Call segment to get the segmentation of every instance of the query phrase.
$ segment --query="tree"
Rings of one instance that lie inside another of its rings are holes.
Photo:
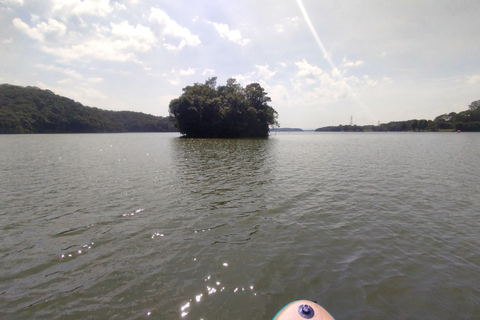
[[[469,109],[475,111],[480,111],[480,100],[476,100],[478,101],[474,101],[469,105]]]
[[[418,129],[424,131],[425,131],[428,125],[428,121],[424,119],[418,121]]]
[[[416,131],[416,130],[418,127],[418,119],[417,121],[416,119],[412,121],[411,126],[412,131]]]
[[[216,86],[217,77],[206,79],[204,84],[196,83],[192,86],[185,87],[181,96],[171,101],[169,107],[169,111],[179,131],[188,137],[201,138],[232,138],[255,137],[267,137],[269,132],[269,126],[277,125],[277,112],[267,103],[272,100],[258,83],[252,83],[243,88],[233,78],[228,80],[225,86]]]

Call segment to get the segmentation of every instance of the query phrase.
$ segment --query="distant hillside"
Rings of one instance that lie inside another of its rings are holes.
[[[361,132],[365,131],[365,127],[364,126],[350,125],[340,125],[338,126],[330,126],[319,128],[318,128],[314,131],[319,132]],[[368,126],[371,127],[373,126]]]
[[[109,111],[85,106],[68,98],[57,95],[49,90],[43,90],[36,87],[24,87],[5,84],[1,84],[0,89],[0,134],[27,133],[105,133],[128,132],[170,132],[177,131],[170,117],[159,117],[138,112],[124,111]]]
[[[273,128],[275,129],[271,129],[271,131],[276,132],[303,132],[303,129],[299,128]]]
[[[471,102],[467,110],[457,113],[453,112],[437,116],[434,120],[419,119],[415,119],[404,121],[395,121],[384,124],[379,124],[378,126],[370,125],[363,126],[351,125],[328,126],[316,129],[315,131],[320,132],[330,131],[331,132],[352,132],[375,131],[459,131],[480,132],[480,100]]]

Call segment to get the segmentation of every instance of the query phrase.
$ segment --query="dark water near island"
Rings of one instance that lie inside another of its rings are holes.
[[[275,133],[268,139],[226,140],[199,140],[181,139],[175,134],[0,135],[0,319],[271,319],[287,302],[302,298],[316,300],[337,319],[480,319],[480,133],[314,133]]]

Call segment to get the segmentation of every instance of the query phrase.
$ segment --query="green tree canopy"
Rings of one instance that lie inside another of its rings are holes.
[[[34,87],[24,87],[5,84],[0,84],[0,134],[23,133],[95,133],[118,132],[154,132],[175,131],[172,119],[150,115],[138,112],[124,111],[109,111],[85,106],[68,98],[57,95],[49,90],[44,90]]]
[[[476,100],[478,101],[474,101],[469,105],[469,109],[475,111],[480,111],[480,100]]]
[[[269,132],[269,126],[278,126],[277,119],[277,113],[268,103],[272,100],[258,83],[249,84],[244,88],[231,77],[224,86],[216,86],[217,77],[207,79],[204,84],[196,83],[192,86],[183,87],[183,94],[170,102],[169,111],[179,131],[188,137],[199,138],[234,138],[257,137],[267,137]]]

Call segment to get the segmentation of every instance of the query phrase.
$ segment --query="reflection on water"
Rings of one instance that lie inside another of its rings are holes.
[[[233,246],[242,245],[252,241],[252,237],[260,231],[261,225],[257,217],[267,206],[266,195],[274,180],[276,159],[276,140],[268,139],[243,139],[239,140],[221,139],[176,139],[173,143],[173,153],[178,182],[185,194],[180,201],[189,201],[185,205],[187,219],[191,222],[189,226],[194,232],[192,240],[201,245],[222,246],[216,249],[202,248],[202,254],[192,259],[207,276],[197,278],[192,284],[193,293],[187,301],[179,307],[180,316],[184,317],[189,314],[193,319],[211,314],[219,301],[228,301],[232,299],[246,299],[245,293],[252,299],[258,294],[253,290],[253,280],[237,279],[228,270],[235,262],[221,261],[225,245],[229,251],[235,250]],[[238,261],[233,272],[237,272],[247,265]],[[234,297],[240,294],[244,297]],[[229,259],[227,254],[224,259]]]
[[[237,224],[242,221],[232,220],[232,216],[245,221],[250,216],[263,210],[266,206],[266,194],[271,185],[274,178],[276,157],[275,148],[276,141],[268,139],[244,139],[240,140],[222,139],[174,139],[173,144],[173,153],[177,183],[181,188],[181,196],[178,200],[185,209],[184,216],[193,222],[190,227],[196,231],[205,230],[217,235],[212,239],[212,243],[241,243],[249,240],[252,235],[258,231],[259,225],[247,225],[242,228],[243,232],[228,234],[219,234],[219,228],[227,229],[232,227],[232,222]]]
[[[222,197],[227,194],[231,196],[235,193],[242,196],[242,191],[254,190],[259,187],[272,181],[271,175],[275,167],[275,140],[267,139],[244,139],[240,140],[222,139],[175,139],[173,145],[175,168],[183,187],[190,192],[204,194],[212,191]]]

